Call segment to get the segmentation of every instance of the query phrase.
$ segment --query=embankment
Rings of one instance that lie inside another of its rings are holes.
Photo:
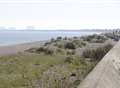
[[[97,65],[93,70],[93,72],[92,70],[79,86],[78,88],[120,88],[120,41],[104,56],[104,57]]]

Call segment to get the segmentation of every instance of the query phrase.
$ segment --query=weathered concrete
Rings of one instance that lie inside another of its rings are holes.
[[[83,81],[79,86],[78,88],[120,88],[120,40],[105,56],[98,64],[90,73]]]

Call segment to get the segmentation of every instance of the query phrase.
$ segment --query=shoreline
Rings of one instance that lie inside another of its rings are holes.
[[[42,41],[37,41],[25,42],[16,44],[12,44],[8,45],[10,44],[6,45],[0,45],[0,56],[12,55],[16,54],[20,52],[23,52],[28,49],[34,47],[35,48],[39,47],[45,43],[46,42],[50,40],[40,40]],[[98,34],[98,35],[102,35],[100,34],[102,33]],[[83,35],[86,36],[88,35]],[[93,34],[92,33],[92,35],[93,35]]]
[[[23,43],[18,44],[14,44],[10,45],[0,46],[0,56],[12,55],[16,54],[20,52],[23,52],[28,49],[34,47],[38,47],[46,42],[47,41],[37,41],[33,42]]]

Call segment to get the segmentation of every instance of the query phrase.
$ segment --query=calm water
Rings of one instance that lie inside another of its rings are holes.
[[[81,31],[5,31],[1,30],[0,33],[0,45],[7,45],[16,44],[30,42],[39,41],[48,40],[52,38],[55,38],[59,36],[66,37],[64,36],[69,37],[80,36],[94,34],[98,33],[97,34],[101,32],[91,31],[93,32]]]

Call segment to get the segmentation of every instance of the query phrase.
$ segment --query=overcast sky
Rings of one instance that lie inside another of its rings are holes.
[[[120,1],[118,0],[0,0],[0,26],[11,27],[24,28],[27,26],[35,26],[36,28],[43,29],[85,29],[100,28],[104,29],[106,28],[110,29],[115,28],[120,28]]]

